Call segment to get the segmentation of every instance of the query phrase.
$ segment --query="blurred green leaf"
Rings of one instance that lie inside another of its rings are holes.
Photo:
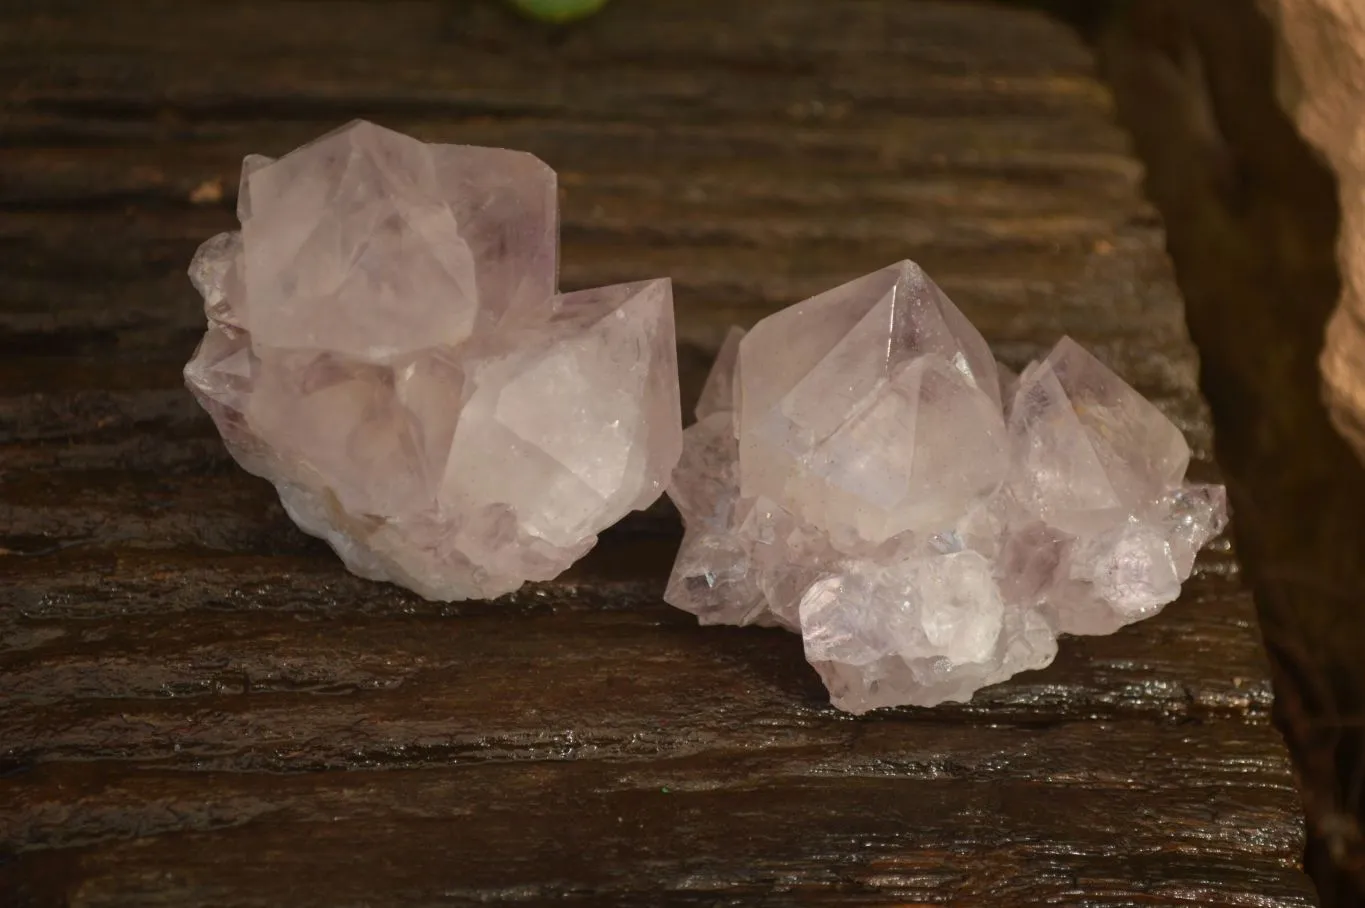
[[[511,0],[512,5],[524,14],[541,21],[558,24],[565,23],[586,17],[598,11],[606,4],[607,0]]]

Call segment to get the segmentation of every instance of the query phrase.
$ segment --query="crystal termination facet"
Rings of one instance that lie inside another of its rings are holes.
[[[188,386],[214,420],[231,454],[244,468],[275,483],[287,513],[303,530],[326,540],[355,574],[402,584],[431,599],[490,598],[557,575],[592,547],[598,533],[632,510],[647,507],[660,496],[681,451],[681,433],[671,286],[667,279],[558,294],[556,174],[530,154],[500,149],[428,144],[365,122],[355,122],[275,161],[254,155],[244,161],[238,207],[242,229],[204,242],[189,269],[208,315],[208,330],[184,372]]]
[[[777,625],[799,633],[837,708],[857,713],[884,706],[933,704],[969,698],[980,688],[1053,661],[1059,634],[1105,634],[1152,615],[1177,597],[1198,552],[1227,522],[1224,489],[1183,481],[1191,452],[1179,430],[1152,404],[1068,337],[1016,378],[996,362],[982,336],[918,266],[906,260],[766,317],[747,333],[732,329],[708,380],[669,490],[687,529],[664,598],[707,624]]]

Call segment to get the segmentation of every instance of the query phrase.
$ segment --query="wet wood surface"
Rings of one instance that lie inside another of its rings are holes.
[[[701,628],[658,598],[681,530],[666,505],[626,520],[568,575],[495,603],[436,604],[347,575],[324,546],[294,530],[266,484],[237,470],[178,379],[203,324],[184,270],[197,242],[231,225],[236,168],[246,152],[279,154],[352,117],[365,116],[427,139],[530,149],[560,171],[566,288],[671,274],[676,286],[686,396],[726,328],[903,257],[918,259],[1016,366],[1069,332],[1103,356],[1178,420],[1211,478],[1209,428],[1158,219],[1140,197],[1140,172],[1087,52],[1068,30],[1036,13],[981,4],[887,0],[623,0],[571,31],[540,30],[485,2],[356,2],[107,4],[14,0],[0,8],[0,905],[29,906],[453,905],[492,902],[649,905],[854,904],[1311,905],[1298,797],[1285,749],[1269,721],[1271,692],[1251,602],[1228,544],[1205,554],[1183,597],[1160,616],[1107,638],[1066,639],[1056,665],[985,691],[969,704],[850,718],[832,710],[795,637],[777,631]]]

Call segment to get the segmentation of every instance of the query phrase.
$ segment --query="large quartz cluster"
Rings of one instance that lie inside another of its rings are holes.
[[[429,144],[359,121],[274,161],[253,155],[244,162],[238,208],[242,230],[211,238],[197,253],[189,273],[205,300],[209,329],[185,372],[188,385],[211,415],[238,463],[275,484],[288,514],[301,528],[328,541],[351,570],[365,577],[394,581],[436,600],[494,597],[531,580],[553,578],[591,548],[600,530],[658,499],[680,454],[681,440],[671,288],[666,279],[558,295],[556,174],[530,154],[489,148]]]
[[[1059,633],[1102,634],[1155,614],[1176,597],[1200,547],[1222,530],[1226,519],[1223,487],[1184,483],[1190,451],[1181,433],[1159,410],[1069,338],[1016,378],[996,362],[981,335],[918,266],[907,260],[764,318],[747,334],[733,329],[708,380],[669,491],[688,527],[664,598],[708,623],[778,625],[799,633],[836,706],[849,711],[967,699],[978,689],[1053,660]]]

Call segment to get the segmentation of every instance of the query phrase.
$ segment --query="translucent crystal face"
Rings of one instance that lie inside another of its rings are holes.
[[[997,368],[982,337],[917,266],[906,261],[831,290],[761,321],[742,341],[740,384],[741,489],[746,497],[765,496],[812,523],[841,526],[862,540],[877,544],[899,533],[938,525],[1003,477],[1004,433]],[[954,449],[958,468],[947,472],[935,461],[940,453]]]
[[[1141,512],[1155,505],[1167,491],[1181,485],[1191,455],[1183,435],[1158,409],[1072,340],[1064,337],[1045,360],[1031,367],[1020,377],[1009,424],[1014,457],[1019,467],[1011,480],[1017,498],[1055,526],[1082,531],[1096,519],[1104,521],[1108,515]]]
[[[524,515],[527,531],[557,545],[568,545],[598,531],[602,512],[624,514],[656,500],[681,451],[680,429],[672,423],[660,424],[679,412],[671,297],[665,280],[571,293],[558,298],[552,320],[523,334],[519,348],[470,360],[472,391],[458,427],[439,493],[441,504],[460,511],[502,501]]]
[[[254,155],[245,161],[238,208],[243,230],[206,241],[191,266],[191,278],[203,296],[210,329],[185,371],[187,382],[212,416],[241,465],[275,482],[290,513],[303,528],[330,541],[352,569],[442,599],[493,596],[559,573],[592,546],[597,532],[659,497],[681,448],[671,287],[664,279],[557,295],[555,173],[529,154],[498,149],[432,145],[359,121],[275,161]]]
[[[791,307],[729,337],[706,386],[669,491],[688,527],[664,598],[709,623],[774,624],[798,631],[836,706],[856,713],[877,707],[969,698],[980,687],[1050,663],[1059,633],[1105,633],[1153,614],[1177,596],[1198,549],[1223,528],[1226,507],[1221,488],[1183,483],[1190,452],[1181,434],[1160,411],[1069,338],[1018,377],[995,363],[982,336],[916,265],[904,261]]]
[[[907,703],[907,691],[913,689],[918,700],[965,699],[983,685],[1002,680],[1019,671],[1047,666],[1056,653],[1056,639],[1042,620],[1007,606],[1003,601],[989,560],[974,551],[890,560],[885,565],[863,560],[810,586],[799,605],[807,658],[826,681],[835,705],[855,711]]]

